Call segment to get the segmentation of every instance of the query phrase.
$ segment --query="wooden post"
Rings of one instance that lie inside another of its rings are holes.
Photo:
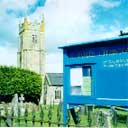
[[[42,105],[40,105],[40,126],[43,126],[44,118],[44,111]]]
[[[91,114],[92,106],[88,106],[88,126],[91,127],[92,121]]]
[[[52,116],[52,105],[51,103],[48,111],[48,122],[50,123],[48,123],[50,128],[51,124]]]
[[[28,105],[26,103],[25,110],[24,120],[25,122],[25,127],[29,126],[27,125],[28,119],[27,120],[28,114]]]
[[[21,113],[19,103],[18,106],[18,120],[17,118],[18,123],[18,127],[20,127],[20,121]]]
[[[11,112],[11,126],[13,127],[14,115],[14,109],[12,105]]]
[[[35,120],[36,116],[35,111],[35,105],[33,105],[32,114],[32,120],[33,128],[35,125]]]

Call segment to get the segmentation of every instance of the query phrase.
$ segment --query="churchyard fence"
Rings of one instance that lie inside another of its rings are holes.
[[[0,127],[45,127],[60,127],[64,126],[63,121],[62,108],[62,104],[56,105],[51,104],[49,105],[37,105],[30,103],[24,103],[24,107],[23,105],[21,109],[20,103],[14,110],[14,106],[11,106],[11,104],[7,104],[4,103],[0,104]],[[99,127],[110,127],[108,126],[112,124],[112,126],[117,127],[123,127],[128,128],[128,112],[123,110],[120,111],[124,111],[122,112],[119,111],[121,110],[110,109],[99,109],[99,108],[83,106],[81,109],[76,109],[75,111],[77,114],[77,119],[74,120],[71,115],[72,111],[70,110],[68,110],[67,118],[67,122],[66,126],[69,127],[92,127],[94,126]],[[127,113],[122,116],[122,119],[120,119],[122,113]]]

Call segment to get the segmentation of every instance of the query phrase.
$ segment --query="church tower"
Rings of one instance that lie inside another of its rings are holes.
[[[40,23],[34,22],[29,22],[27,18],[24,18],[24,19],[23,23],[20,23],[19,26],[19,46],[17,56],[17,63],[18,67],[25,69],[28,69],[35,72],[40,74],[42,76],[46,75],[45,74],[45,31],[44,26],[45,28],[44,18]]]

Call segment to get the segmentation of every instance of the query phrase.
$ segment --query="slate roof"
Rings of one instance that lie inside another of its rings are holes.
[[[47,73],[47,75],[49,82],[50,86],[62,86],[63,84],[63,73]]]

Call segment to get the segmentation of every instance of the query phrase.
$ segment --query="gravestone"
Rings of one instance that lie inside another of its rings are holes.
[[[13,98],[11,103],[11,107],[12,107],[14,111],[14,115],[17,116],[18,114],[18,94],[15,94]]]
[[[20,97],[19,98],[20,103],[19,101],[19,107],[21,116],[24,116],[25,110],[24,103],[23,102],[25,99],[23,94],[22,93]]]

